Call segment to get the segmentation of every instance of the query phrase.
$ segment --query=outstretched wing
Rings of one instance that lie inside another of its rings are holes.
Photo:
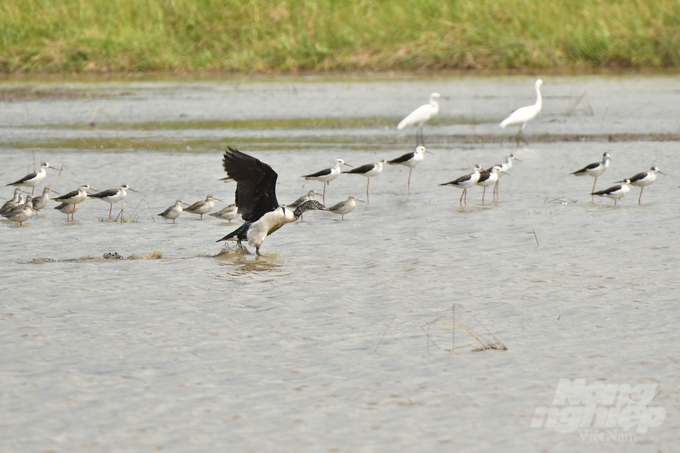
[[[270,166],[255,158],[230,147],[223,155],[223,167],[228,177],[236,181],[237,185],[235,199],[238,211],[244,221],[251,222],[256,221],[265,214],[278,208],[279,204],[276,197],[275,188],[278,175]]]

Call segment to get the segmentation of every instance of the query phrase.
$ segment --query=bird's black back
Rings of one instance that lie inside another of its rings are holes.
[[[94,194],[88,194],[89,197],[100,198],[104,198],[113,196],[117,194],[118,193],[118,189],[110,189]]]
[[[397,164],[401,163],[406,162],[413,158],[415,153],[411,152],[412,153],[407,153],[403,155],[387,162],[390,164]]]
[[[236,204],[243,220],[252,222],[256,221],[268,212],[272,211],[279,207],[275,192],[275,188],[278,175],[270,166],[255,158],[230,147],[223,155],[223,166],[228,177],[236,181],[237,185],[235,196]]]
[[[360,166],[344,172],[342,173],[353,174],[363,174],[368,172],[372,170],[375,166],[375,164],[367,164]]]

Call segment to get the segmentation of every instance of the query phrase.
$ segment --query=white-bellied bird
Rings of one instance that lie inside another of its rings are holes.
[[[279,205],[276,195],[276,183],[278,175],[269,165],[251,156],[229,147],[223,156],[223,166],[228,178],[233,179],[237,184],[235,195],[235,199],[238,210],[245,223],[235,230],[217,241],[235,240],[240,244],[246,239],[250,246],[256,248],[256,254],[260,256],[260,247],[267,236],[273,233],[287,223],[295,222],[303,213],[309,210],[327,210],[322,204],[315,200],[310,200],[303,203],[294,210]]]
[[[542,97],[540,89],[543,82],[540,78],[535,83],[535,88],[537,99],[534,105],[522,107],[514,111],[505,119],[500,124],[501,129],[510,126],[518,125],[520,126],[517,134],[515,138],[517,146],[519,142],[521,140],[528,145],[528,142],[522,136],[523,131],[527,124],[529,122],[535,118],[542,109]]]

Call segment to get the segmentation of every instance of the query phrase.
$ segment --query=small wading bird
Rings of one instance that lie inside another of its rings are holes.
[[[344,220],[344,216],[352,211],[356,206],[356,201],[362,201],[353,196],[349,196],[347,200],[342,201],[334,205],[327,210],[335,214],[341,215],[341,220]]]
[[[179,217],[183,210],[182,205],[188,205],[181,200],[177,200],[174,205],[169,207],[158,215],[166,219],[172,220],[173,225],[177,217]]]
[[[37,214],[41,210],[48,204],[49,198],[49,193],[53,193],[57,194],[59,193],[46,186],[43,190],[42,194],[36,197],[33,197],[32,202],[33,211]]]
[[[217,241],[235,240],[240,246],[242,241],[247,240],[249,245],[256,248],[256,254],[260,256],[260,247],[265,239],[284,225],[295,221],[307,210],[327,210],[322,204],[314,200],[307,201],[303,203],[293,211],[279,205],[276,196],[276,182],[278,175],[270,166],[255,158],[230,147],[223,155],[223,166],[228,178],[235,180],[237,184],[235,199],[240,214],[245,223],[235,230]]]
[[[110,189],[94,194],[88,194],[88,196],[94,198],[98,198],[109,203],[110,204],[109,219],[112,219],[112,205],[117,202],[123,199],[127,196],[127,190],[135,191],[125,184],[116,189]]]
[[[57,206],[53,209],[59,210],[62,214],[63,213],[67,215],[67,222],[69,219],[69,213],[71,216],[71,221],[73,221],[73,214],[78,210],[79,204],[72,204],[62,203]]]
[[[395,165],[401,165],[409,167],[409,172],[407,184],[408,192],[408,196],[410,196],[410,184],[411,174],[414,167],[420,162],[424,159],[424,154],[428,152],[424,146],[417,146],[414,152],[407,153],[393,160],[387,161],[388,164]]]
[[[485,191],[487,187],[495,184],[498,182],[500,174],[502,171],[500,166],[497,165],[492,167],[490,171],[488,170],[480,172],[480,176],[478,180],[476,184],[483,187],[482,205],[486,204],[485,203]],[[494,191],[493,197],[493,201],[496,201],[496,195]]]
[[[212,195],[208,195],[205,200],[201,200],[196,202],[184,210],[190,213],[200,215],[200,220],[202,220],[202,216],[212,210],[214,206],[214,201],[221,201]]]
[[[4,217],[11,221],[19,223],[19,226],[22,226],[23,222],[29,219],[33,216],[32,202],[32,198],[29,196],[24,204],[18,205],[1,214]]]
[[[666,175],[662,172],[661,172],[659,168],[653,165],[649,171],[643,172],[638,173],[630,178],[629,179],[631,185],[641,188],[638,200],[638,203],[641,204],[641,197],[645,186],[651,185],[655,181],[657,177],[657,173]]]
[[[88,195],[87,190],[89,190],[90,186],[86,184],[83,184],[76,190],[70,192],[62,196],[55,198],[54,200],[61,203],[78,205],[79,204],[86,199]],[[73,213],[71,213],[72,219],[74,221],[74,214],[77,209],[76,207]]]
[[[505,162],[501,164],[496,165],[501,167],[501,171],[498,175],[498,178],[495,183],[493,191],[495,200],[498,201],[499,197],[499,184],[500,178],[502,174],[506,174],[512,168],[514,160],[516,160],[519,162],[523,162],[517,158],[511,153],[506,156]],[[489,167],[486,171],[491,171],[493,167]]]
[[[31,195],[33,195],[34,190],[37,185],[46,177],[46,169],[51,168],[47,162],[41,162],[39,169],[35,171],[28,174],[22,178],[14,182],[6,185],[18,186],[31,187],[32,191]]]
[[[229,221],[230,222],[238,217],[238,208],[234,203],[228,206],[215,213],[209,213],[210,216]]]
[[[385,160],[381,160],[370,164],[366,164],[348,171],[344,171],[343,173],[352,174],[356,174],[364,176],[367,178],[366,194],[367,198],[367,204],[370,204],[369,190],[370,182],[370,178],[379,175],[383,171],[383,167],[386,162]]]
[[[416,146],[421,145],[425,145],[424,139],[422,131],[424,124],[439,113],[439,105],[438,101],[442,96],[438,93],[435,92],[430,95],[429,103],[421,106],[416,109],[408,115],[397,125],[397,129],[400,130],[413,125],[417,126],[416,137]]]
[[[313,200],[314,200],[314,196],[319,195],[316,191],[312,190],[310,190],[307,194],[302,196],[297,199],[292,203],[285,206],[289,209],[294,209],[298,207],[302,204],[308,201]],[[303,220],[303,216],[301,214],[300,218],[301,222]]]
[[[594,195],[603,196],[614,200],[614,204],[616,207],[617,200],[622,198],[629,192],[630,188],[628,184],[630,184],[630,180],[626,179],[619,184],[610,187],[604,190],[591,193]]]
[[[520,140],[529,145],[528,141],[522,137],[522,133],[528,122],[534,119],[542,109],[542,98],[540,88],[543,82],[540,78],[535,83],[535,87],[537,99],[535,104],[533,105],[522,107],[516,110],[500,123],[500,128],[505,128],[508,126],[520,125],[518,132],[515,138],[516,145],[519,145]]]
[[[611,159],[609,154],[606,151],[603,155],[603,158],[602,162],[592,163],[570,174],[577,176],[582,176],[587,175],[595,178],[591,192],[591,203],[594,199],[592,195],[594,192],[597,179],[600,175],[604,173],[609,166]]]
[[[15,207],[23,203],[23,189],[19,188],[14,189],[14,194],[13,198],[5,202],[0,209],[0,215],[5,212],[6,212]]]
[[[481,167],[475,163],[474,168],[474,172],[470,174],[462,176],[452,181],[445,183],[439,185],[442,186],[448,185],[464,189],[463,190],[459,202],[459,206],[467,206],[467,202],[466,197],[467,189],[475,185],[478,181],[480,177],[480,173]]]
[[[325,204],[325,195],[326,187],[331,181],[335,179],[340,175],[341,171],[341,167],[344,165],[349,167],[353,167],[346,163],[341,159],[336,159],[335,161],[336,163],[334,167],[329,168],[310,174],[301,176],[307,180],[315,180],[320,181],[324,183],[323,190],[322,199]],[[228,177],[224,179],[230,179]]]

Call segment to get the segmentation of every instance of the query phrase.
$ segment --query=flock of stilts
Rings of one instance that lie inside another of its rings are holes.
[[[414,167],[423,160],[427,150],[424,145],[423,125],[439,112],[439,93],[432,93],[428,104],[423,105],[404,118],[398,125],[398,129],[416,125],[416,149],[391,160],[382,160],[343,171],[344,166],[352,167],[341,159],[336,159],[334,166],[320,171],[302,176],[307,180],[323,182],[322,203],[313,199],[318,193],[313,190],[289,205],[280,205],[277,200],[275,188],[278,175],[268,164],[230,147],[223,155],[223,167],[227,175],[223,180],[236,182],[235,203],[215,213],[211,213],[215,201],[222,201],[211,195],[191,205],[180,200],[158,215],[174,222],[185,211],[199,215],[202,219],[204,214],[231,221],[240,215],[244,222],[235,230],[217,241],[237,241],[240,247],[244,240],[260,254],[260,248],[266,237],[285,225],[301,218],[304,212],[311,210],[322,210],[341,215],[342,219],[355,208],[357,202],[364,201],[352,196],[328,208],[324,206],[326,186],[342,173],[362,175],[367,178],[366,193],[366,203],[370,202],[369,195],[370,179],[382,173],[385,164],[407,166],[409,170],[407,185],[409,197],[411,174]],[[47,162],[41,162],[39,169],[7,185],[16,186],[13,198],[0,207],[0,215],[21,225],[39,211],[47,206],[51,193],[60,194],[46,186],[41,195],[33,196],[35,188],[45,179],[48,169],[53,169]],[[590,164],[572,173],[577,176],[587,175],[595,178],[590,196],[597,195],[613,199],[615,204],[630,191],[629,185],[641,187],[638,204],[644,188],[654,182],[658,173],[664,174],[655,166],[648,171],[639,173],[604,190],[594,192],[597,179],[609,166],[611,158],[605,151],[602,161]],[[462,192],[459,202],[461,206],[467,205],[467,190],[476,185],[483,187],[482,202],[484,206],[486,188],[493,186],[493,200],[498,201],[498,182],[502,175],[507,173],[516,159],[513,154],[508,154],[504,163],[496,165],[484,170],[478,165],[474,165],[474,172],[440,185],[458,187]],[[53,199],[61,204],[53,208],[73,218],[80,204],[87,198],[98,198],[110,204],[109,219],[111,219],[113,204],[124,199],[131,188],[127,185],[95,193],[89,193],[90,187],[86,183],[77,189]],[[519,129],[515,139],[517,143],[524,141],[522,133],[528,122],[535,118],[542,109],[542,98],[540,88],[544,81],[538,79],[535,84],[537,100],[535,104],[518,109],[500,123],[501,128],[518,125]],[[31,196],[24,197],[22,187],[32,188]]]

